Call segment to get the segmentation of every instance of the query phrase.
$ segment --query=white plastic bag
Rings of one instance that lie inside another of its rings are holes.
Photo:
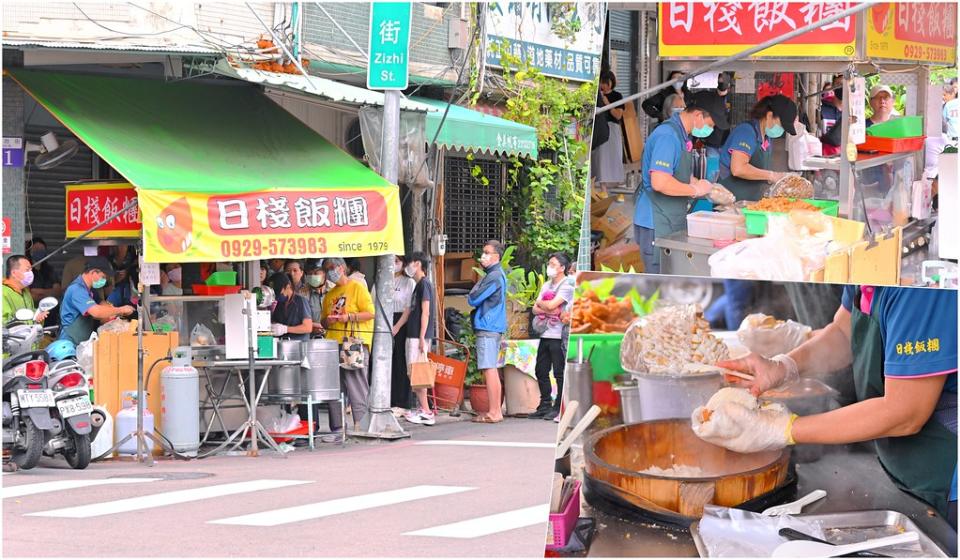
[[[825,539],[822,523],[818,521],[806,520],[788,515],[771,517],[748,511],[711,505],[704,507],[704,514],[698,525],[698,532],[709,557],[748,557],[757,558],[770,557],[777,546],[788,541],[779,535],[779,529],[790,528],[820,539]]]
[[[77,345],[76,353],[79,366],[84,370],[88,378],[95,376],[94,366],[95,362],[94,357],[94,345],[99,337],[97,333],[93,332],[88,340],[84,341]]]
[[[798,127],[798,135],[787,135],[788,165],[789,169],[797,171],[810,170],[815,168],[804,165],[804,161],[808,158],[813,157],[821,157],[823,152],[822,143],[817,137],[807,132],[806,127]]]
[[[917,219],[925,219],[929,218],[932,210],[932,186],[930,181],[926,179],[914,181],[912,187],[912,195],[911,216]]]
[[[812,331],[811,327],[790,320],[778,322],[775,318],[759,313],[746,316],[740,326],[737,333],[740,340],[749,350],[766,358],[770,358],[779,354],[785,354],[793,350],[807,340]]]
[[[193,329],[192,328],[190,342],[191,346],[206,346],[215,345],[216,341],[215,337],[212,331],[203,324],[198,323]]]
[[[131,322],[120,318],[115,318],[100,326],[96,331],[101,335],[106,333],[119,334],[123,334],[129,332],[131,329]]]
[[[810,273],[823,267],[829,242],[833,232],[828,229],[813,234],[805,225],[792,223],[787,216],[770,215],[768,219],[768,231],[764,237],[747,239],[724,248],[711,255],[708,260],[711,270],[711,276],[723,278],[789,281],[805,281]]]

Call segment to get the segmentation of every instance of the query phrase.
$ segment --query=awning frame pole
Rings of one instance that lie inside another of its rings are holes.
[[[49,254],[33,263],[31,268],[35,268],[53,257],[53,256],[87,237],[124,213],[137,206],[138,202],[136,197],[118,211],[93,227],[87,230],[77,237],[69,241],[54,251],[50,251]]]
[[[379,255],[377,259],[373,345],[370,363],[371,371],[371,382],[368,414],[363,420],[359,436],[393,439],[409,436],[393,415],[390,405],[392,378],[392,354],[394,341],[392,335],[392,315],[388,313],[388,309],[392,311],[393,295],[392,285],[394,261],[394,255]],[[381,175],[392,184],[397,184],[399,165],[400,91],[388,89],[385,93],[381,146]]]
[[[598,115],[640,98],[646,97],[658,91],[683,82],[690,78],[712,70],[720,69],[732,62],[738,61],[757,53],[817,29],[825,25],[835,22],[863,11],[873,6],[877,2],[866,2],[785,34],[744,50],[740,52],[695,69],[680,77],[662,83],[604,106],[597,108],[595,114]]]

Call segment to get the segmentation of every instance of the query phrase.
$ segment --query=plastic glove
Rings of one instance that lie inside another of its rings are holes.
[[[745,380],[741,378],[732,376],[726,376],[727,381],[737,386],[748,388],[755,397],[768,390],[793,383],[799,379],[799,373],[795,362],[786,355],[778,355],[771,359],[767,359],[758,354],[750,353],[745,357],[737,359],[720,361],[715,365],[719,367],[753,375],[754,381]]]
[[[722,185],[718,184],[713,184],[708,196],[708,199],[715,204],[725,206],[733,205],[736,201],[736,196]]]
[[[708,195],[712,190],[714,185],[708,181],[701,179],[695,179],[691,182],[691,186],[694,191],[693,198],[701,198]]]
[[[277,336],[282,336],[288,333],[288,328],[286,325],[274,323],[271,326],[272,335]]]
[[[773,407],[765,407],[758,409],[750,409],[736,402],[728,401],[713,411],[708,421],[702,421],[702,406],[693,412],[692,427],[695,434],[705,441],[739,453],[752,453],[780,449],[794,443],[791,436],[792,425],[797,416],[781,405]]]

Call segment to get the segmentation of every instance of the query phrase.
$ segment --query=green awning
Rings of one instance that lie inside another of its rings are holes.
[[[182,192],[238,192],[290,188],[365,188],[390,186],[386,180],[331,143],[265,96],[257,87],[234,83],[165,82],[161,80],[87,75],[15,69],[8,73],[54,116],[136,187],[148,190],[174,190]]]
[[[8,73],[65,126],[136,187],[143,234],[144,257],[150,262],[231,262],[263,259],[404,254],[399,189],[306,126],[252,85],[242,82],[179,82],[14,69]],[[107,196],[94,209],[117,208]],[[102,219],[112,214],[103,209]]]
[[[456,105],[451,105],[437,141],[439,145],[452,149],[459,149],[489,153],[500,153],[536,157],[538,152],[538,142],[535,128],[508,120]],[[439,111],[428,113],[426,117],[426,133],[428,140],[434,139],[448,103],[444,101],[411,96],[411,100],[437,107]]]

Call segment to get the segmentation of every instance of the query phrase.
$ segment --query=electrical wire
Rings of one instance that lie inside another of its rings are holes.
[[[120,35],[138,37],[155,36],[168,33],[190,27],[187,25],[181,24],[177,27],[171,29],[158,32],[148,33],[136,33],[128,31],[122,31],[113,29],[102,24],[91,17],[76,3],[71,4],[89,21],[95,25],[107,31]]]

